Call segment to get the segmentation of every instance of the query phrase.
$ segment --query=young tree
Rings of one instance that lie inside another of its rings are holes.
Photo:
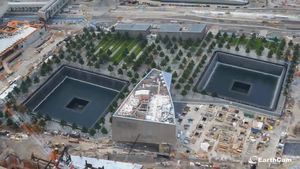
[[[153,68],[156,68],[157,66],[155,62],[156,61],[152,61],[151,65],[149,65]]]
[[[35,76],[33,80],[35,84],[38,83],[40,82],[38,81],[40,81],[38,76]]]
[[[127,76],[131,78],[133,75],[131,71],[128,71],[127,74]]]
[[[175,52],[174,48],[171,48],[170,53],[172,54],[176,53]]]
[[[105,124],[105,118],[103,117],[101,117],[99,121],[100,124]]]
[[[27,93],[28,92],[28,88],[25,82],[23,81],[20,86],[20,89],[22,93]]]
[[[183,55],[183,53],[181,49],[178,51],[178,55],[181,56]]]
[[[176,50],[178,49],[178,45],[175,43],[173,48]]]
[[[101,129],[102,125],[101,123],[97,122],[94,126],[94,128],[98,130]],[[110,106],[110,108],[111,108],[111,107]]]
[[[137,83],[137,79],[133,77],[131,80],[131,83],[136,84]]]
[[[175,89],[180,89],[181,87],[181,86],[178,82],[175,86]]]
[[[166,45],[166,49],[168,49],[168,50],[173,46],[171,42],[169,41],[170,42]]]
[[[94,128],[90,128],[92,129],[89,129],[89,133],[92,137],[93,136],[96,134],[96,130]]]
[[[120,67],[118,70],[118,74],[123,75],[123,71]]]
[[[160,57],[164,57],[165,55],[163,51],[162,50],[159,54]]]
[[[270,58],[272,58],[273,54],[273,51],[271,50],[269,50],[267,57]]]
[[[226,49],[228,49],[228,51],[231,47],[229,43],[226,44]]]
[[[157,38],[155,40],[156,45],[157,44],[161,41]]]
[[[16,86],[17,87],[14,87],[13,91],[15,94],[19,94],[20,93],[20,89]]]
[[[172,70],[170,66],[168,66],[166,70],[166,72],[171,72]]]
[[[191,52],[188,52],[187,54],[187,58],[188,56],[189,58],[193,56],[192,55]]]
[[[104,134],[108,134],[108,133],[107,129],[103,126],[101,130],[101,133]]]
[[[293,47],[293,43],[294,44],[292,40],[290,40],[288,44],[289,47]]]
[[[51,119],[51,118],[47,113],[44,118],[46,121],[50,121]]]
[[[108,71],[112,72],[114,69],[110,64],[108,67]]]
[[[138,79],[139,78],[139,74],[136,72],[135,71],[134,78]]]
[[[235,49],[235,51],[239,51],[239,46],[237,45]]]
[[[182,90],[181,94],[182,96],[186,96],[187,95],[187,91],[186,90]]]
[[[187,83],[184,87],[184,90],[188,90],[186,91],[190,90],[191,86],[188,84]]]
[[[159,51],[163,50],[162,49],[160,45],[159,46],[158,44],[156,49]]]
[[[250,53],[250,48],[248,47],[247,46],[245,52],[248,53]]]
[[[215,39],[219,39],[220,35],[221,37],[221,32],[219,30],[218,32],[215,36]]]
[[[86,133],[88,132],[88,129],[85,127],[84,126],[81,130],[81,132]]]
[[[84,64],[84,60],[81,58],[80,57],[79,62],[82,66]]]
[[[218,48],[223,48],[223,43],[220,41],[218,44]]]
[[[175,70],[172,76],[172,77],[177,78],[178,76],[177,72]]]

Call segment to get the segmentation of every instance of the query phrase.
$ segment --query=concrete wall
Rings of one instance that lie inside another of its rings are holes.
[[[157,32],[160,36],[165,37],[165,36],[169,36],[169,38],[176,37],[178,39],[180,38],[184,40],[192,39],[193,40],[201,39],[201,41],[204,37],[207,31],[206,30],[205,28],[202,32],[159,32],[159,31]]]
[[[267,62],[260,60],[243,57],[227,53],[221,52],[216,52],[215,54],[217,58],[217,61],[220,62],[224,63],[241,67],[245,68],[252,69],[263,72],[276,75],[276,76],[280,76],[284,70],[284,65],[281,65],[273,63]]]
[[[46,31],[44,27],[42,27],[42,28],[36,31],[29,35],[29,38],[28,36],[22,45],[23,45],[23,48],[26,48],[33,43],[43,36],[44,33],[45,35],[45,31]]]
[[[142,37],[148,36],[146,35],[150,34],[150,28],[146,30],[115,30],[115,31],[120,33],[123,34],[128,33],[129,36],[135,38],[139,36],[141,34],[144,36]]]
[[[140,134],[140,136],[137,142],[142,143],[156,144],[167,143],[172,144],[170,145],[175,145],[177,141],[176,136],[176,125],[174,124],[168,124],[152,122],[126,118],[117,116],[113,116],[112,125],[112,138],[114,141],[123,142],[134,142],[138,135]]]

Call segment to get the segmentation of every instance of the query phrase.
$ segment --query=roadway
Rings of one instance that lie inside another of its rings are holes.
[[[127,7],[122,6],[117,9],[105,14],[105,16],[113,18],[117,18],[122,17],[126,21],[131,22],[135,21],[146,22],[153,22],[158,21],[167,22],[172,21],[197,22],[206,23],[211,25],[224,26],[228,26],[240,28],[250,28],[259,30],[264,29],[274,31],[286,32],[292,35],[300,34],[300,30],[290,30],[286,28],[286,24],[281,20],[288,20],[293,23],[294,22],[296,23],[300,21],[300,18],[296,17],[300,15],[298,12],[293,12],[285,14],[278,13],[274,14],[271,12],[266,12],[258,14],[254,12],[250,13],[246,9],[246,11],[239,10],[231,13],[226,12],[226,10],[212,11],[200,11],[199,8],[189,8],[183,7],[179,9],[176,7],[151,7],[141,6]]]

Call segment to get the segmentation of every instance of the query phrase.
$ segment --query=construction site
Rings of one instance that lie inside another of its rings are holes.
[[[38,39],[42,37],[40,36],[45,33],[45,29],[42,24],[32,24],[27,22],[17,21],[11,21],[1,26],[0,27],[0,34],[1,38],[0,43],[2,44],[0,50],[1,65],[0,70],[2,71],[4,70],[7,74],[11,74],[12,72],[10,69],[10,64],[19,56],[20,56],[29,45],[34,42]]]
[[[269,144],[275,144],[270,142],[270,133],[274,131],[279,124],[279,120],[273,117],[255,116],[253,114],[249,114],[233,107],[224,105],[203,104],[205,105],[188,105],[184,109],[184,111],[178,120],[179,124],[177,137],[183,144],[187,146],[187,150],[191,153],[195,153],[199,155],[199,157],[206,159],[211,159],[223,161],[227,160],[240,161],[247,158],[249,154],[245,153],[245,150],[250,149],[250,145],[255,145],[254,150],[258,153],[265,151]],[[253,153],[252,155],[257,153]]]

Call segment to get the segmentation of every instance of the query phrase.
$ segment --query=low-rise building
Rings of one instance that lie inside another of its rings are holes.
[[[45,27],[44,29],[43,25],[38,24],[32,25],[26,22],[16,21],[11,21],[1,26],[0,27],[0,69],[2,69],[3,62],[9,62],[13,60],[15,58],[22,53],[23,49],[27,47],[42,36],[43,32],[45,32]]]
[[[167,36],[171,38],[173,37],[180,38],[184,40],[190,39],[195,40],[199,39],[203,39],[207,31],[207,26],[204,24],[176,24],[171,23],[167,24],[162,24],[158,26],[157,30],[156,30],[159,35],[163,37]]]
[[[47,4],[42,7],[42,8],[38,10],[38,15],[42,20],[46,21],[51,18],[56,14],[61,11],[61,9],[71,0],[49,0]]]
[[[175,113],[170,90],[171,80],[172,74],[155,69],[152,69],[137,85],[132,91],[114,114],[112,121],[112,140],[120,142],[135,142],[153,144],[161,145],[162,144],[167,144],[174,145],[176,142],[176,134]]]
[[[149,34],[150,32],[151,24],[143,23],[120,23],[115,26],[115,31],[120,33],[122,34],[129,33],[127,34],[131,37],[138,37],[140,35],[145,36]]]

